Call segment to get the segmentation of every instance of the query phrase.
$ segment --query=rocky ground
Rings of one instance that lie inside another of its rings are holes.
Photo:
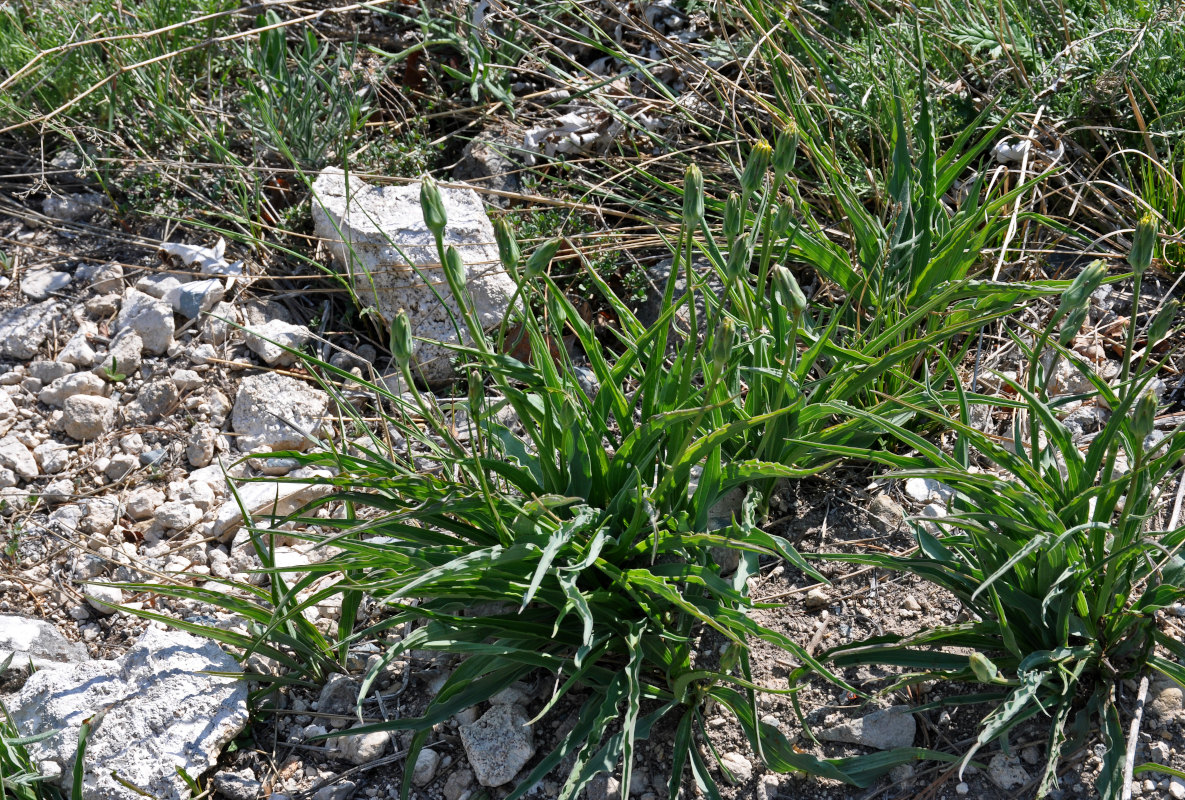
[[[334,675],[323,687],[286,689],[249,721],[247,683],[207,673],[238,670],[222,647],[115,608],[143,609],[169,619],[246,633],[244,622],[210,605],[106,586],[105,582],[263,583],[267,580],[242,519],[285,515],[326,490],[315,471],[268,452],[315,448],[342,432],[332,396],[280,346],[306,347],[340,368],[376,380],[390,372],[377,347],[331,325],[320,306],[300,293],[325,286],[315,278],[194,235],[167,243],[110,235],[111,221],[99,195],[52,195],[3,221],[14,278],[0,287],[0,510],[6,545],[0,564],[0,660],[14,652],[13,668],[38,667],[32,679],[16,668],[4,676],[4,701],[24,728],[64,727],[68,734],[35,752],[45,772],[68,771],[82,717],[107,708],[89,750],[88,800],[140,797],[128,782],[161,799],[186,794],[174,760],[227,799],[396,797],[404,769],[413,769],[414,798],[502,798],[569,720],[560,707],[532,729],[521,725],[539,711],[551,686],[544,678],[510,688],[490,704],[440,724],[414,765],[404,764],[410,737],[383,733],[318,739],[327,732],[349,728],[360,675],[377,648],[357,647],[350,675]],[[963,613],[957,602],[924,585],[840,565],[824,565],[833,586],[815,586],[794,570],[770,563],[751,587],[755,598],[786,603],[760,619],[815,651],[878,632],[915,630],[922,622],[953,622]],[[767,774],[730,720],[709,718],[710,737],[737,780],[727,798],[1024,797],[1031,794],[1044,747],[1038,728],[1026,729],[1007,753],[991,745],[961,778],[943,764],[904,766],[866,792],[823,781]],[[981,707],[915,710],[953,690],[941,685],[859,707],[834,687],[812,681],[799,698],[820,743],[806,738],[788,699],[770,695],[763,710],[807,752],[838,757],[911,744],[957,753],[969,745]],[[843,473],[841,477],[789,486],[774,499],[775,524],[805,551],[869,547],[902,553],[914,545],[903,518],[943,513],[943,487],[922,483],[869,485],[870,473]],[[411,715],[422,709],[454,664],[417,653],[390,665],[365,707],[368,722]],[[1140,758],[1185,768],[1181,689],[1156,682],[1142,731]],[[670,733],[661,731],[645,746],[628,794],[643,800],[664,800]],[[1096,747],[1067,764],[1061,797],[1089,797],[1100,760]],[[790,666],[777,651],[756,648],[756,680],[783,689]],[[300,566],[331,554],[290,537],[274,551],[278,566]],[[1133,787],[1140,796],[1185,798],[1185,782],[1154,775]],[[404,191],[376,198],[391,213],[420,216],[414,197]],[[305,615],[325,631],[334,631],[340,607],[330,598]],[[330,239],[348,215],[328,200],[320,211],[319,232]],[[614,778],[601,779],[588,800],[607,800],[627,794]],[[1105,411],[1086,406],[1073,419],[1086,437]],[[555,797],[563,776],[557,773],[531,792],[532,797]],[[887,675],[864,672],[846,677],[871,689]],[[466,258],[474,272],[490,269],[487,251]],[[437,353],[419,353],[423,370],[443,369]],[[475,218],[469,240],[493,240]],[[1106,292],[1098,298],[1100,316],[1110,311]],[[342,513],[325,505],[318,515]]]

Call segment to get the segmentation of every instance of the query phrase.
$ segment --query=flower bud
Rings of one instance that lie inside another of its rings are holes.
[[[1180,304],[1176,299],[1170,299],[1155,316],[1149,326],[1147,338],[1147,346],[1151,347],[1159,343],[1171,332]]]
[[[767,141],[761,140],[751,150],[741,178],[741,186],[743,194],[750,195],[756,192],[762,185],[772,157],[772,151]]]
[[[521,253],[512,229],[505,217],[501,217],[494,221],[494,230],[501,263],[509,274],[516,275],[521,258]]]
[[[409,319],[405,309],[399,308],[390,326],[390,347],[393,359],[401,371],[409,368],[412,351],[412,338]]]
[[[790,227],[794,212],[794,204],[789,201],[785,201],[779,204],[774,221],[774,234],[781,234],[787,231]]]
[[[1152,432],[1159,403],[1155,395],[1150,391],[1145,391],[1136,402],[1131,421],[1132,431],[1141,442]]]
[[[1089,303],[1089,297],[1098,287],[1106,276],[1107,272],[1106,264],[1100,259],[1092,262],[1075,278],[1071,285],[1063,294],[1058,315],[1063,316],[1070,313],[1075,309]]]
[[[798,319],[807,308],[807,300],[800,286],[791,271],[783,265],[776,265],[772,271],[775,291],[781,296],[781,300],[793,318]]]
[[[982,654],[974,651],[969,657],[971,669],[979,681],[986,684],[995,682],[999,673],[998,669],[992,661]]]
[[[691,163],[685,172],[683,202],[683,224],[690,229],[696,229],[704,219],[704,189],[703,176],[697,165]]]
[[[421,184],[420,196],[423,218],[428,229],[438,238],[442,236],[447,223],[447,216],[441,193],[434,179],[429,175],[425,175]]]
[[[719,375],[727,364],[732,350],[735,333],[735,327],[731,317],[725,316],[712,339],[710,354],[714,373]]]
[[[1150,266],[1157,238],[1157,219],[1150,213],[1146,213],[1140,220],[1136,228],[1132,249],[1129,254],[1129,263],[1136,275],[1142,276]]]
[[[728,198],[725,205],[723,223],[723,232],[727,241],[731,244],[740,234],[743,225],[741,197],[733,191]]]
[[[749,271],[753,256],[753,248],[747,239],[740,239],[734,243],[729,253],[726,265],[726,273],[730,282],[741,280]]]
[[[524,279],[532,281],[545,271],[562,244],[562,239],[554,238],[539,246],[532,254],[525,265],[524,274]]]
[[[445,251],[442,267],[447,281],[450,287],[455,292],[465,286],[466,282],[464,263],[456,247],[449,245]]]
[[[799,130],[795,121],[791,119],[784,130],[778,135],[773,156],[773,163],[775,171],[778,175],[783,176],[791,172],[796,160],[799,141]]]

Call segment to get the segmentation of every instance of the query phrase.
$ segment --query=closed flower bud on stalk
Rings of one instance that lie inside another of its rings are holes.
[[[1140,220],[1136,228],[1132,249],[1129,254],[1129,263],[1135,273],[1142,276],[1151,264],[1157,236],[1157,220],[1151,213],[1147,213]]]
[[[409,319],[405,310],[401,308],[397,312],[390,328],[390,346],[393,359],[401,370],[409,368],[412,350],[412,338]]]
[[[562,239],[554,238],[540,245],[532,254],[525,265],[524,276],[525,280],[534,280],[545,271],[562,244]]]
[[[684,181],[683,210],[683,224],[689,228],[697,228],[704,218],[704,186],[702,173],[696,164],[691,164],[686,171]]]
[[[1154,317],[1148,329],[1147,342],[1148,347],[1154,346],[1168,336],[1171,330],[1180,306],[1179,302],[1175,299],[1170,299]]]
[[[995,682],[999,673],[998,669],[994,663],[985,656],[977,652],[973,652],[969,658],[971,668],[977,679],[982,683],[989,684]]]
[[[1158,407],[1158,401],[1155,395],[1150,391],[1145,391],[1136,402],[1131,421],[1133,433],[1142,441],[1152,432]]]
[[[800,317],[807,307],[807,300],[800,286],[791,271],[783,265],[778,265],[773,268],[773,276],[775,283],[775,287],[781,294],[792,316],[796,319]]]
[[[769,166],[772,155],[772,150],[766,141],[761,140],[752,149],[741,177],[741,187],[743,192],[748,195],[756,192],[761,186]]]
[[[447,216],[441,193],[434,179],[429,175],[425,175],[422,181],[420,196],[423,217],[426,225],[433,234],[438,237],[442,235],[447,223]]]
[[[774,232],[778,234],[785,233],[790,227],[794,212],[794,204],[790,201],[783,201],[778,207],[774,222]]]
[[[773,155],[773,164],[776,173],[782,176],[786,175],[793,169],[796,159],[799,140],[799,130],[795,121],[791,119],[784,130],[778,136]]]
[[[728,242],[734,241],[740,234],[742,226],[742,214],[741,197],[733,191],[728,198],[725,205],[723,223],[723,232]]]
[[[1087,304],[1090,296],[1098,287],[1106,276],[1107,268],[1104,262],[1100,260],[1096,260],[1087,266],[1074,280],[1071,285],[1063,294],[1059,310],[1059,316],[1070,313],[1075,309]]]
[[[732,318],[725,316],[712,341],[710,356],[715,374],[720,374],[728,362],[732,349],[735,336],[735,327]]]
[[[455,287],[464,287],[466,283],[464,264],[459,252],[454,246],[451,245],[446,248],[444,256],[443,269],[450,288]]]
[[[512,274],[517,274],[518,267],[521,259],[521,252],[512,229],[504,216],[494,221],[494,231],[501,262],[506,270]]]

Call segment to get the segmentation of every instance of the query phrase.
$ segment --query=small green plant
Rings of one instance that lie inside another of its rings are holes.
[[[399,6],[376,9],[380,13],[391,16],[403,23],[419,26],[421,34],[421,43],[399,53],[384,53],[394,62],[403,60],[427,48],[448,48],[460,54],[467,63],[468,70],[460,69],[447,59],[440,59],[439,68],[444,74],[468,87],[470,98],[475,104],[487,98],[502,103],[510,114],[514,115],[515,99],[510,87],[512,70],[529,50],[518,41],[520,25],[517,8],[506,14],[497,13],[502,6],[482,5],[482,16],[478,16],[478,6],[459,6],[460,15],[441,8],[432,8],[423,0],[419,0],[418,7],[419,14],[409,15]]]
[[[959,435],[954,454],[895,425],[896,435],[918,455],[891,459],[869,450],[864,457],[911,468],[894,475],[936,479],[954,489],[950,516],[932,520],[942,534],[915,527],[919,551],[909,558],[862,554],[827,557],[913,573],[956,595],[972,613],[970,622],[924,630],[911,636],[884,636],[831,650],[826,657],[832,668],[871,664],[905,667],[897,686],[940,678],[988,685],[980,699],[994,702],[962,764],[984,746],[1039,715],[1049,717],[1046,763],[1036,795],[1041,798],[1057,787],[1056,768],[1062,755],[1083,744],[1089,726],[1074,713],[1084,711],[1096,720],[1108,750],[1096,783],[1102,799],[1118,798],[1122,786],[1125,738],[1117,702],[1118,683],[1154,669],[1185,685],[1185,644],[1158,629],[1157,612],[1185,596],[1185,525],[1168,531],[1153,529],[1160,489],[1170,476],[1180,476],[1185,434],[1180,428],[1158,440],[1153,427],[1158,402],[1148,388],[1160,365],[1149,354],[1173,329],[1177,303],[1172,300],[1148,323],[1144,353],[1133,363],[1134,322],[1118,387],[1114,389],[1068,348],[1084,322],[1090,294],[1107,273],[1100,261],[1083,272],[1063,295],[1061,305],[1042,330],[1007,330],[1030,361],[1027,382],[1002,378],[1019,399],[1010,401],[955,392],[947,395],[959,410],[957,420],[926,412]],[[1051,399],[1046,389],[1048,357],[1067,360],[1094,386],[1094,395],[1111,411],[1109,421],[1083,452],[1056,414],[1063,399]],[[977,403],[1008,407],[1028,424],[1016,424],[1011,441],[1002,444],[969,424],[969,407]],[[1140,277],[1149,265],[1156,232],[1150,217],[1140,223],[1131,259],[1139,302]],[[990,464],[986,471],[969,470],[972,453]]]
[[[23,527],[19,521],[15,521],[10,527],[4,543],[4,553],[6,557],[10,559],[15,558],[20,549],[20,544],[23,533]],[[0,512],[7,511],[8,500],[0,500]]]
[[[128,376],[120,372],[119,373],[117,358],[112,357],[111,365],[103,368],[103,372],[106,378],[113,382],[123,382]]]
[[[251,131],[275,151],[304,170],[316,170],[347,150],[345,146],[364,123],[370,111],[365,99],[366,87],[355,76],[356,46],[343,46],[335,51],[328,43],[320,43],[312,29],[305,29],[298,46],[289,51],[286,28],[274,10],[269,10],[256,22],[260,30],[257,46],[242,47],[241,54],[250,76],[242,82],[245,92],[246,122]]]

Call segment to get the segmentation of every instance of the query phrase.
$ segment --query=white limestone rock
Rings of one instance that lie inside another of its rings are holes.
[[[134,376],[139,372],[142,361],[144,346],[141,336],[134,329],[128,328],[120,332],[112,341],[107,352],[96,365],[94,372],[110,382]]]
[[[453,352],[441,344],[472,344],[462,323],[460,337],[453,321],[459,309],[441,273],[433,236],[424,223],[419,199],[420,185],[373,187],[352,176],[347,189],[345,174],[338,168],[325,168],[314,183],[313,216],[317,235],[327,241],[330,252],[348,275],[362,301],[374,306],[388,324],[400,308],[407,311],[414,335],[431,341],[413,343],[417,374],[429,384],[446,381],[453,377]],[[466,285],[483,329],[491,330],[502,322],[516,289],[515,284],[500,263],[492,226],[479,196],[471,189],[441,189],[448,220],[444,242],[457,248],[465,264]]]
[[[98,613],[105,616],[110,616],[118,610],[117,606],[122,605],[125,600],[122,590],[115,586],[100,584],[86,584],[83,588],[83,594],[91,608]]]
[[[0,665],[12,656],[11,668],[25,668],[31,661],[36,669],[54,668],[87,660],[89,654],[82,644],[68,641],[55,626],[45,621],[16,615],[0,615]]]
[[[91,192],[66,195],[49,195],[42,201],[42,211],[46,216],[59,220],[68,222],[87,221],[107,204],[107,198],[103,194]]]
[[[304,450],[311,444],[307,435],[315,436],[323,426],[329,398],[326,393],[294,378],[273,373],[264,373],[243,378],[232,411],[232,426],[238,436],[238,448],[244,452],[259,450]]]
[[[855,744],[882,750],[889,750],[901,747],[911,747],[916,733],[916,722],[909,706],[900,705],[872,712],[863,717],[819,732],[819,737],[826,741]]]
[[[71,449],[67,446],[52,439],[34,447],[33,451],[35,458],[44,474],[56,474],[64,470],[69,464]]]
[[[76,371],[74,366],[59,360],[53,360],[37,359],[26,365],[27,374],[39,380],[44,385],[71,374]]]
[[[135,425],[151,424],[172,411],[178,405],[179,397],[175,382],[169,377],[162,377],[143,383],[135,399],[124,408],[124,418],[127,423]]]
[[[531,728],[527,725],[529,718],[521,707],[512,705],[494,705],[476,722],[458,727],[463,747],[479,783],[487,787],[496,787],[508,783],[534,755],[535,747]]]
[[[97,334],[97,328],[94,323],[85,320],[59,353],[58,361],[84,369],[90,368],[96,361],[96,352],[90,344],[89,338]]]
[[[165,273],[143,275],[137,280],[135,286],[139,291],[159,299],[164,299],[168,292],[175,289],[181,285],[181,280],[173,275]]]
[[[63,428],[68,435],[79,441],[97,438],[111,429],[115,418],[115,405],[109,398],[91,395],[74,395],[64,400],[62,422]]]
[[[177,769],[196,777],[214,765],[221,749],[241,731],[247,722],[247,683],[232,677],[214,677],[210,672],[241,672],[236,662],[215,643],[183,633],[148,628],[127,654],[113,661],[95,660],[74,666],[35,673],[18,693],[6,700],[22,735],[58,729],[56,736],[27,746],[36,762],[52,762],[61,769],[63,786],[68,790],[81,722],[105,709],[105,714],[90,734],[86,752],[83,800],[142,800],[142,795],[112,777],[112,772],[157,800],[182,800],[191,796]]]
[[[230,498],[218,510],[214,519],[212,534],[224,542],[241,526],[243,509],[252,518],[275,516],[281,517],[290,514],[309,502],[333,491],[331,484],[311,482],[322,478],[327,479],[333,476],[329,471],[305,467],[294,471],[286,481],[262,481],[239,484],[236,488],[238,499]]]
[[[193,429],[187,441],[186,456],[191,465],[199,468],[207,466],[212,462],[218,433],[217,429],[209,425],[199,425]]]
[[[173,531],[186,529],[200,521],[203,515],[202,510],[192,504],[179,501],[170,501],[161,505],[155,512],[155,520],[166,530]]]
[[[381,757],[385,752],[390,740],[390,735],[386,732],[376,732],[353,734],[340,738],[340,746],[343,758],[348,762],[359,765],[368,763]],[[363,723],[359,723],[353,727],[358,727]]]
[[[165,496],[160,490],[150,487],[140,487],[127,496],[125,508],[128,516],[137,521],[152,517],[155,513],[157,508],[164,504]]]
[[[254,325],[247,328],[245,340],[248,347],[270,366],[289,366],[298,360],[296,355],[284,349],[300,350],[313,336],[306,326],[292,324],[275,318],[261,325]]]
[[[24,481],[32,480],[38,476],[39,470],[34,454],[13,434],[0,439],[0,468],[6,468],[12,471]]]
[[[193,319],[205,312],[210,310],[223,299],[226,290],[221,280],[212,278],[207,280],[187,282],[174,287],[166,291],[162,298],[177,312],[189,319]]]
[[[146,352],[156,355],[165,353],[171,343],[175,328],[172,309],[164,302],[134,288],[130,288],[125,291],[121,308],[116,320],[115,328],[118,332],[130,328],[139,334]]]
[[[19,417],[19,413],[17,408],[11,397],[5,392],[0,392],[0,436],[4,436],[17,421]]]
[[[0,315],[0,358],[27,360],[35,356],[50,332],[53,320],[59,318],[63,307],[54,300],[50,299],[35,305],[20,305]]]
[[[71,277],[68,273],[41,268],[31,270],[21,278],[21,292],[27,297],[35,301],[41,301],[66,288],[71,282]]]
[[[38,400],[45,405],[57,408],[63,407],[66,400],[78,395],[105,396],[108,392],[108,387],[102,378],[89,372],[71,374],[58,378],[42,389],[38,395]]]

